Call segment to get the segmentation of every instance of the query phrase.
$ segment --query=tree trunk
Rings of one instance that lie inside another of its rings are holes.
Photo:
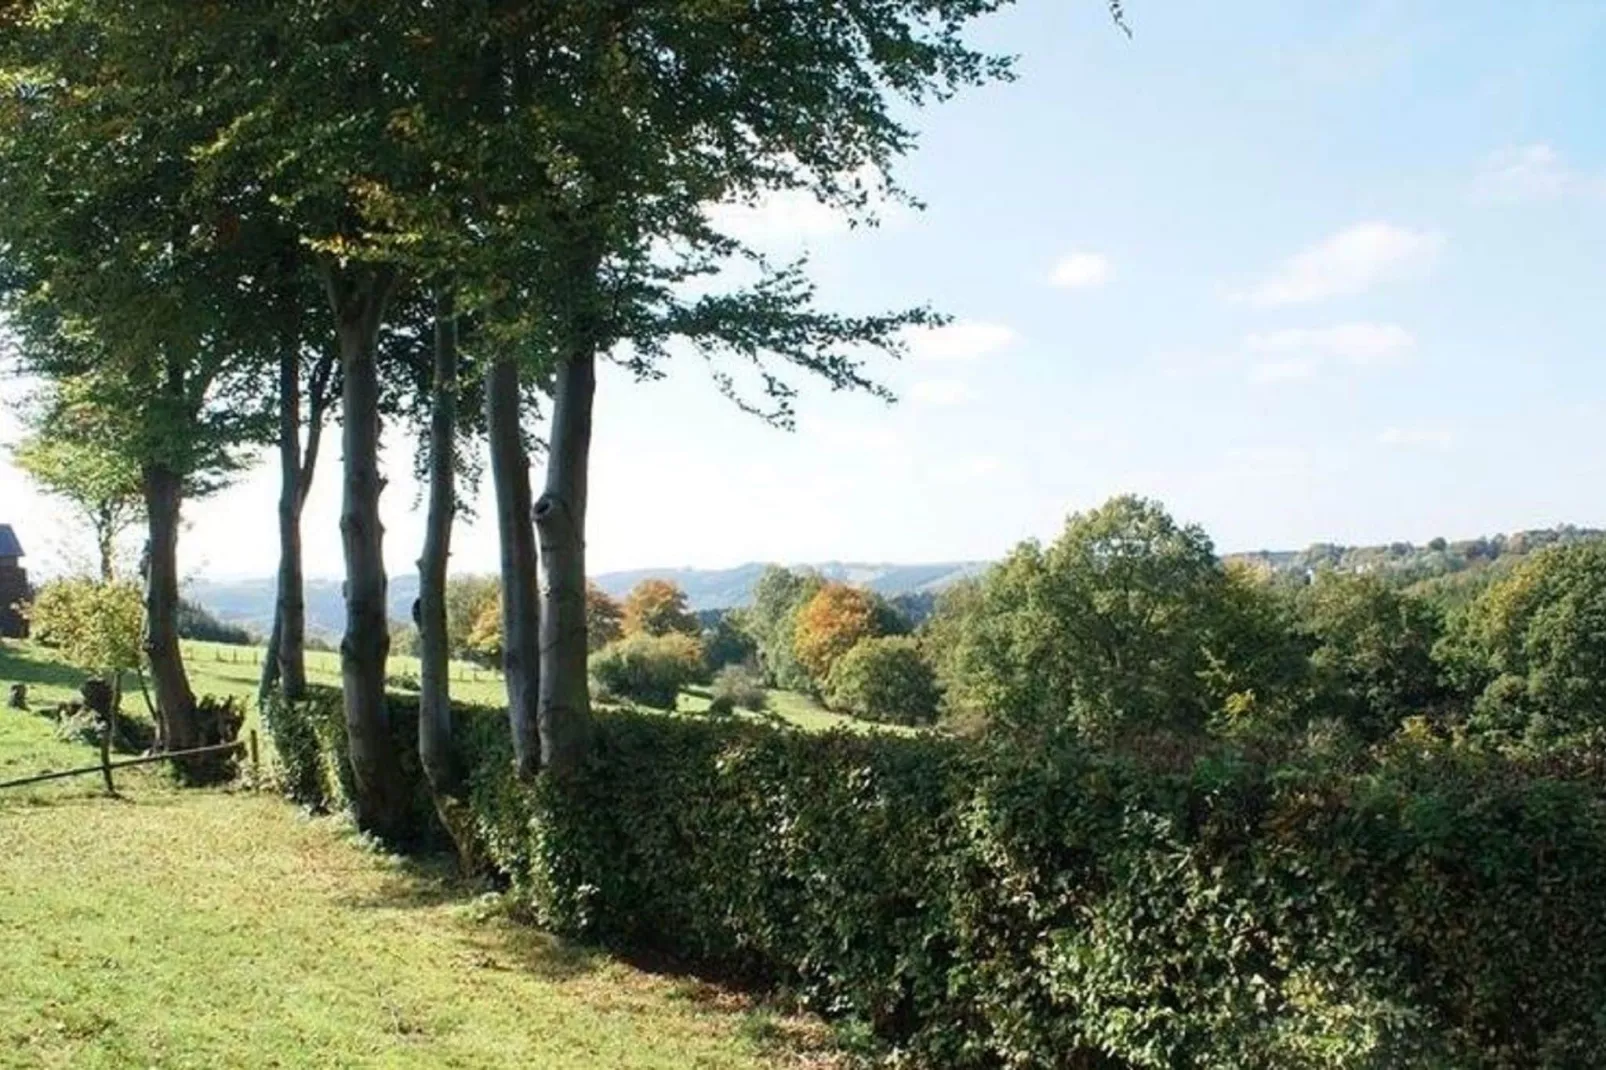
[[[346,630],[341,644],[344,708],[353,783],[353,813],[359,828],[393,844],[407,839],[405,791],[388,715],[384,681],[389,645],[385,572],[379,504],[383,483],[379,469],[380,418],[376,336],[394,280],[384,269],[362,277],[331,267],[328,282],[337,328],[342,371],[344,469],[341,532],[345,563]]]
[[[418,745],[420,760],[437,801],[460,794],[452,752],[452,718],[449,679],[449,653],[445,599],[452,526],[455,512],[455,446],[458,394],[456,323],[452,297],[443,291],[436,296],[434,357],[429,454],[429,492],[424,547],[419,561],[420,579],[419,612],[420,696]]]
[[[590,711],[587,660],[585,529],[589,455],[595,387],[595,358],[589,351],[562,364],[556,374],[545,490],[534,511],[544,579],[541,608],[540,732],[544,764],[556,774],[571,774],[578,770],[589,736]]]
[[[278,509],[280,560],[275,627],[275,655],[282,692],[286,700],[299,701],[306,696],[306,676],[304,652],[305,614],[300,518],[304,494],[300,436],[301,415],[299,331],[283,348],[280,357],[280,443],[281,491]]]
[[[94,512],[94,524],[99,562],[99,571],[101,582],[110,584],[115,578],[115,546],[116,526],[110,505],[104,503]]]
[[[182,479],[163,465],[147,464],[142,473],[149,532],[145,601],[146,626],[145,651],[150,664],[163,745],[166,750],[183,750],[201,745],[195,700],[182,660],[178,630],[179,585],[176,552],[182,500]],[[182,760],[178,765],[181,776],[188,771]]]
[[[528,459],[522,436],[519,366],[513,359],[498,360],[490,369],[486,386],[486,413],[501,555],[504,671],[517,774],[527,779],[539,771],[541,743],[539,729],[539,595]]]

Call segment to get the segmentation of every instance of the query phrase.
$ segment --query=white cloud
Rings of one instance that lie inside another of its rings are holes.
[[[1543,142],[1504,149],[1490,156],[1475,183],[1475,192],[1488,199],[1499,200],[1543,199],[1576,194],[1606,196],[1606,175],[1583,173],[1571,167],[1553,147]]]
[[[934,407],[947,407],[961,404],[970,400],[974,395],[969,385],[961,380],[953,379],[935,379],[915,382],[908,393],[912,401],[919,405]]]
[[[1073,252],[1060,259],[1054,269],[1050,281],[1056,287],[1072,289],[1099,287],[1109,279],[1111,269],[1108,259],[1100,254],[1088,252]]]
[[[1268,384],[1313,379],[1320,369],[1320,361],[1309,357],[1265,361],[1255,364],[1250,370],[1250,381],[1257,384]]]
[[[1294,255],[1271,277],[1240,296],[1249,303],[1266,307],[1308,303],[1329,298],[1359,294],[1379,283],[1414,277],[1429,269],[1443,246],[1442,236],[1382,222],[1367,222],[1353,225]]]
[[[1455,444],[1455,437],[1453,432],[1443,429],[1415,428],[1390,428],[1381,433],[1378,438],[1379,443],[1386,446],[1402,448],[1424,448],[1440,450],[1448,450]]]
[[[1415,338],[1407,329],[1395,324],[1359,322],[1320,328],[1299,328],[1252,334],[1246,341],[1247,348],[1254,352],[1303,354],[1315,358],[1337,358],[1359,366],[1370,366],[1390,362],[1404,356],[1414,348]]]
[[[1019,336],[1013,329],[1005,325],[980,321],[959,321],[944,326],[910,331],[905,337],[911,353],[916,359],[931,361],[969,361],[994,354],[1016,342]]]

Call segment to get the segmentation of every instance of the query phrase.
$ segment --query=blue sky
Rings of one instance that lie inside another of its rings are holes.
[[[879,369],[901,404],[808,390],[794,435],[765,428],[720,397],[695,356],[679,360],[667,381],[643,384],[605,372],[599,397],[590,544],[592,569],[838,559],[915,561],[995,557],[1024,536],[1051,537],[1069,513],[1124,491],[1156,496],[1230,550],[1471,535],[1565,522],[1606,526],[1606,235],[1606,6],[1598,3],[1128,3],[1134,40],[1113,30],[1097,0],[1024,0],[979,28],[977,42],[1021,56],[1017,82],[976,92],[917,116],[923,143],[898,176],[929,208],[921,215],[894,211],[879,230],[851,232],[815,206],[782,200],[732,218],[774,252],[808,250],[826,302],[854,311],[928,302],[957,318],[953,329],[913,339],[911,360]],[[234,489],[190,509],[182,563],[191,573],[266,575],[274,566],[273,473],[265,467]],[[420,533],[402,448],[385,497],[392,569],[412,568]],[[306,515],[310,572],[339,572],[333,454]],[[36,547],[63,529],[9,470],[0,486]],[[494,532],[483,522],[460,526],[454,568],[494,570]]]

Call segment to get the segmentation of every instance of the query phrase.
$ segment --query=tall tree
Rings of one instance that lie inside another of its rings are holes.
[[[220,205],[192,199],[193,157],[189,150],[210,122],[204,99],[198,104],[191,91],[204,74],[190,58],[165,46],[159,30],[143,24],[143,14],[91,5],[20,4],[12,6],[0,37],[0,78],[7,90],[0,108],[0,191],[8,209],[0,223],[6,306],[27,366],[50,379],[78,379],[94,405],[119,423],[119,442],[138,466],[148,531],[145,565],[146,643],[165,745],[180,749],[200,739],[194,699],[179,652],[177,543],[184,500],[216,488],[234,464],[234,448],[260,439],[254,357],[239,328],[240,273],[229,252],[229,215]]]
[[[14,448],[13,458],[18,467],[47,492],[65,501],[92,535],[96,551],[98,575],[103,583],[115,580],[117,539],[142,519],[143,502],[138,465],[118,441],[115,421],[108,421],[100,409],[84,396],[84,386],[72,380],[49,384],[29,418],[33,431]]]

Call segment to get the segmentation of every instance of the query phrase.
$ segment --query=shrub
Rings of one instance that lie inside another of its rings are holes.
[[[541,924],[563,934],[676,957],[788,989],[913,1063],[970,1070],[1008,1066],[1251,1067],[1571,1068],[1589,1066],[1606,1044],[1606,820],[1599,778],[1569,779],[1506,760],[1416,745],[1367,770],[1264,766],[1224,751],[1205,753],[1179,773],[1158,772],[1075,745],[1018,761],[952,739],[812,734],[742,722],[601,714],[585,775],[520,791],[499,752],[476,768],[474,808],[491,856]]]
[[[239,646],[254,645],[259,641],[248,628],[224,622],[208,609],[196,603],[181,599],[178,607],[177,626],[181,638],[191,640]]]
[[[593,655],[590,660],[590,673],[598,689],[604,694],[629,699],[662,708],[673,708],[681,689],[701,676],[703,669],[703,653],[699,641],[680,632],[658,636],[637,634],[615,642]]]
[[[863,639],[838,661],[831,672],[824,689],[828,708],[870,720],[903,724],[929,724],[935,717],[940,697],[934,671],[923,655],[916,641],[904,636]]]
[[[730,710],[739,708],[761,713],[768,706],[768,693],[763,684],[762,677],[754,670],[744,665],[725,666],[715,675],[712,686],[713,701],[727,703]]]
[[[312,686],[305,700],[290,703],[275,692],[261,706],[262,717],[273,739],[277,762],[276,779],[284,795],[318,813],[346,809],[352,797],[353,775],[350,762],[342,692],[336,688]],[[401,842],[390,846],[426,849],[444,847],[450,842],[439,821],[417,750],[418,716],[417,699],[387,696],[389,728],[410,802]],[[455,712],[459,721],[475,718],[497,720],[505,733],[506,717],[467,709]],[[477,754],[483,760],[492,749],[482,743]],[[480,739],[489,736],[481,729]]]

